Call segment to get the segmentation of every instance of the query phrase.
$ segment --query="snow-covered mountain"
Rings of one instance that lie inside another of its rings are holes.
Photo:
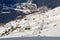
[[[44,13],[39,12],[41,11],[33,13],[26,15],[23,17],[20,16],[16,18],[16,20],[11,21],[5,24],[0,26],[0,38],[4,38],[13,37],[31,37],[34,36],[32,37],[37,36],[45,37],[43,36],[50,37],[60,37],[60,30],[59,32],[60,28],[60,6],[58,7],[57,7]]]
[[[22,3],[17,5],[17,8],[13,9],[16,11],[22,14],[23,15],[18,15],[18,17],[16,19],[12,20],[7,23],[3,24],[0,24],[0,38],[6,38],[10,37],[8,38],[13,37],[36,37],[34,36],[45,37],[45,36],[48,37],[55,37],[53,36],[58,37],[60,37],[59,27],[60,29],[59,25],[60,27],[59,23],[60,25],[60,13],[59,15],[60,11],[60,6],[57,7],[53,9],[51,9],[45,6],[41,7],[37,7],[37,5],[31,2],[33,1],[31,0],[27,1],[26,3]],[[23,13],[24,14],[21,13],[22,11]]]

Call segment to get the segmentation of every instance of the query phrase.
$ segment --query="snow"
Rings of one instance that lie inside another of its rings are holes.
[[[60,30],[59,32],[60,28],[60,25],[57,25],[57,27],[51,27],[42,31],[41,35],[48,37],[60,37]]]
[[[11,13],[9,12],[1,12],[4,13]]]
[[[28,9],[24,10],[20,9],[13,9],[15,10],[25,12],[23,13],[30,12],[30,10]]]
[[[60,28],[60,13],[59,15],[60,11],[60,6],[55,8],[51,10],[49,10],[49,11],[44,13],[36,12],[37,13],[27,15],[22,19],[21,20],[19,19],[9,22],[8,23],[3,26],[5,27],[1,27],[0,25],[0,36],[1,34],[2,33],[6,30],[10,29],[11,27],[16,28],[17,27],[17,29],[16,29],[12,32],[11,32],[7,35],[0,37],[0,38],[4,38],[17,37],[27,37],[38,36],[45,37],[43,36],[50,37],[60,37],[60,30],[59,32]],[[29,30],[25,30],[25,28],[32,28]],[[19,27],[20,27],[20,28],[19,29]]]

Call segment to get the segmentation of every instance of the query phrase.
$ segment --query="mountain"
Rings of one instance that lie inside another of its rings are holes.
[[[51,8],[56,8],[54,7],[60,6],[60,0],[33,0],[33,3],[35,3],[39,6],[41,6],[45,5]],[[28,0],[2,0],[4,1],[0,0],[0,4],[1,4],[5,3],[6,5],[15,4],[18,2],[23,3],[21,2],[26,2]]]
[[[59,37],[60,36],[60,33],[59,30],[60,30],[60,14],[59,13],[60,13],[60,1],[59,0],[57,1],[57,0],[33,0],[33,4],[29,3],[27,5],[25,1],[17,0],[16,1],[18,1],[18,2],[24,2],[23,5],[18,5],[21,6],[21,8],[15,8],[13,11],[12,9],[9,9],[9,11],[10,13],[7,13],[5,12],[5,14],[4,14],[4,9],[3,9],[4,7],[2,7],[1,5],[5,3],[7,6],[11,4],[15,4],[16,3],[15,0],[13,1],[10,0],[10,2],[8,0],[7,1],[4,0],[4,1],[1,1],[2,2],[0,6],[1,6],[1,10],[0,10],[0,38],[11,38],[11,37],[36,37],[36,36],[39,36],[39,37]],[[36,3],[37,4],[37,6],[34,3]],[[46,6],[46,5],[48,5]],[[37,7],[38,6],[38,8]],[[49,6],[47,7],[47,6]],[[51,8],[53,8],[51,9]],[[5,10],[6,11],[6,9]],[[32,10],[32,9],[34,9]],[[11,3],[10,3],[11,2]],[[16,9],[16,10],[15,10]]]
[[[45,13],[45,17],[46,15],[45,20],[45,24],[48,23],[46,24],[48,25],[43,25],[48,29],[43,30],[41,34],[42,35],[48,36],[52,37],[50,36],[55,37],[60,37],[60,30],[59,32],[60,28],[59,30],[60,26],[60,6],[58,7],[57,7]]]
[[[45,5],[51,8],[56,8],[54,7],[60,6],[60,0],[33,0],[33,3],[35,3],[39,6],[41,6]],[[8,6],[11,4],[16,4],[18,2],[23,3],[21,2],[26,2],[28,0],[0,0],[0,4],[4,4],[4,3]]]
[[[17,16],[24,14],[23,12],[17,12],[18,11],[12,10],[12,9],[8,9],[10,11],[10,13],[0,13],[0,23],[5,23],[10,21],[16,19]],[[6,9],[4,11],[6,11]],[[3,9],[2,9],[3,10]]]
[[[60,11],[60,6],[58,7],[57,7],[44,13],[39,12],[41,11],[33,13],[25,16],[22,18],[18,17],[17,19],[16,17],[16,20],[11,21],[5,24],[6,25],[1,25],[0,28],[0,35],[1,37],[0,38],[4,38],[17,37],[34,37],[35,36],[46,37],[44,36],[49,37],[56,37],[54,36],[59,37],[60,35],[60,31],[59,33],[60,27],[60,13],[59,15]]]
[[[8,6],[16,4],[17,2],[20,2],[20,3],[26,2],[27,0],[0,0],[0,24],[2,21],[3,23],[7,21],[9,21],[13,19],[11,17],[12,16],[14,20],[16,18],[16,16],[14,16],[15,14],[12,14],[12,11],[11,14],[1,14],[1,11],[3,7],[4,2]],[[33,3],[36,3],[38,7],[40,6],[41,7],[41,6],[48,6],[49,8],[54,8],[60,6],[60,0],[33,0]],[[8,17],[7,19],[6,17]],[[16,14],[16,15],[18,15]],[[8,15],[10,15],[8,16]],[[11,10],[10,10],[11,11]],[[13,16],[12,15],[13,15]],[[6,16],[6,17],[5,16]],[[14,16],[14,17],[13,17]],[[5,17],[5,18],[4,17]],[[9,18],[9,19],[8,19]]]

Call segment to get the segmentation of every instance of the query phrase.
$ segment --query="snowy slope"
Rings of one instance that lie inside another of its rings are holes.
[[[56,37],[60,37],[60,5],[59,7],[55,8],[50,11],[45,13],[46,18],[45,19],[45,23],[46,21],[47,25],[43,25],[48,28],[44,30],[43,29],[41,35],[48,36]]]
[[[41,37],[43,36],[43,37],[46,36],[46,37],[60,37],[60,31],[59,30],[60,30],[60,6],[48,11],[48,12],[44,13],[37,12],[33,14],[29,14],[29,15],[27,15],[23,18],[22,19],[16,19],[16,20],[9,22],[4,25],[4,27],[3,26],[0,26],[0,29],[1,31],[0,31],[0,36],[1,36],[1,38],[8,38],[8,37],[32,37],[32,36],[41,36]],[[3,34],[4,32],[5,34]],[[5,29],[3,30],[3,29]],[[28,29],[27,29],[28,28]],[[7,31],[7,32],[6,31]],[[3,34],[3,35],[2,34]]]

